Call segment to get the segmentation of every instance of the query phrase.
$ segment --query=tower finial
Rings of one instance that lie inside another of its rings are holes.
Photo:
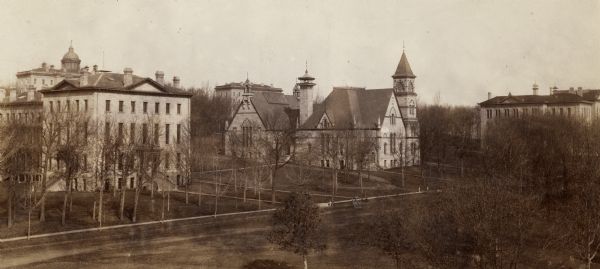
[[[403,53],[405,50],[405,43],[403,39]]]
[[[307,68],[308,70],[307,65],[307,60],[305,60],[305,71],[307,74]]]
[[[72,40],[70,40],[70,46],[72,49]]]

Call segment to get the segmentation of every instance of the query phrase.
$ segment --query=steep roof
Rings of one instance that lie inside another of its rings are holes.
[[[412,70],[406,56],[405,52],[403,51],[400,61],[395,72],[392,77],[395,78],[416,78],[416,77],[412,71]]]
[[[393,89],[382,89],[366,90],[365,88],[345,87],[334,87],[333,90],[322,103],[315,106],[312,114],[299,129],[316,129],[320,121],[325,113],[330,120],[334,129],[349,129],[353,128],[360,129],[369,129],[376,128],[380,124],[380,120],[384,118],[389,100],[393,97]]]
[[[260,91],[255,93],[251,100],[252,103],[257,113],[263,122],[266,129],[271,130],[294,128],[299,114],[298,110],[299,106],[297,99],[293,96],[284,94],[280,92],[266,92]]]
[[[99,72],[88,75],[88,85],[81,85],[81,80],[69,78],[64,80],[50,88],[39,91],[45,94],[55,92],[60,92],[78,90],[107,91],[124,91],[134,93],[133,89],[142,84],[149,83],[161,91],[156,93],[144,92],[142,93],[146,94],[175,95],[178,96],[192,96],[192,94],[181,89],[166,85],[162,85],[155,81],[149,78],[145,78],[134,75],[132,75],[132,84],[125,86],[124,79],[124,74],[119,73]]]

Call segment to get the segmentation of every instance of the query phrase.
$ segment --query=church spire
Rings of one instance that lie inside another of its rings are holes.
[[[397,78],[416,78],[416,77],[412,71],[412,70],[406,56],[406,52],[405,54],[404,49],[403,47],[403,52],[399,63],[394,74],[393,73],[392,78],[396,79]]]

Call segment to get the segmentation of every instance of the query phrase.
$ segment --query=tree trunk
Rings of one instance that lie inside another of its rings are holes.
[[[125,200],[126,192],[126,188],[123,187],[121,191],[120,207],[119,210],[119,218],[122,222],[124,219],[124,210]]]
[[[304,269],[307,269],[308,268],[307,259],[307,258],[304,254],[303,259]]]
[[[186,205],[189,204],[188,189],[188,183],[190,182],[186,182],[185,187],[185,201]]]
[[[271,188],[271,201],[273,205],[275,202],[275,189],[274,178],[277,170],[276,165],[275,165],[270,176]]]
[[[218,200],[219,192],[218,187],[219,187],[216,176],[215,179],[215,197],[214,212],[214,216],[216,219],[218,207]]]
[[[160,192],[162,193],[162,197],[161,212],[161,220],[164,220],[165,216],[165,198],[164,191]]]
[[[243,196],[243,200],[244,204],[246,202],[247,194],[247,180],[248,182],[247,174],[244,179],[244,185]]]
[[[167,212],[170,212],[170,191],[167,191]]]
[[[199,186],[198,201],[198,206],[201,207],[202,193],[202,184],[201,182]]]
[[[360,186],[361,192],[361,196],[364,197],[365,197],[365,194],[363,184],[362,174],[360,169],[359,168],[358,174]]]
[[[96,218],[96,205],[97,201],[94,200],[93,207],[92,218],[95,222]]]
[[[99,224],[99,227],[102,227],[102,223],[103,217],[102,219],[103,205],[103,194],[105,182],[103,180],[100,189],[99,199],[98,208],[98,214],[97,216]]]
[[[41,222],[45,222],[45,205],[46,197],[44,194],[46,193],[47,189],[47,169],[46,169],[48,166],[48,160],[45,160],[44,172],[42,178],[42,196],[41,198],[42,200],[40,204],[40,210],[39,221]]]
[[[67,207],[70,190],[70,180],[67,179],[66,184],[65,182],[66,187],[64,195],[62,212],[61,223],[64,226],[66,223],[66,219]]]
[[[137,212],[139,201],[139,195],[141,190],[139,184],[136,188],[134,200],[134,204],[132,216],[132,222],[134,222],[134,224],[137,220]]]
[[[8,195],[7,202],[8,206],[7,215],[7,224],[8,228],[11,228],[13,223],[13,218],[12,220],[13,214],[13,196],[12,191],[13,193],[12,182],[10,178],[9,181]]]

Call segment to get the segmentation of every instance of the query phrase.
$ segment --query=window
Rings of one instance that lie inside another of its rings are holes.
[[[105,122],[105,127],[104,132],[105,140],[108,140],[110,135],[110,124],[109,122]]]
[[[118,123],[118,140],[121,141],[123,137],[124,128],[124,124],[122,123]]]
[[[181,124],[177,124],[176,131],[176,143],[179,144],[181,143],[181,136],[180,138],[181,132]]]
[[[135,113],[135,105],[136,105],[135,101],[131,101],[131,113]]]
[[[170,103],[166,103],[165,108],[166,114],[170,114]]]
[[[177,167],[181,167],[181,153],[177,153],[176,155]]]
[[[134,189],[135,178],[133,177],[131,177],[130,180],[130,189]]]
[[[70,100],[66,100],[66,110],[69,111],[70,111]]]
[[[147,102],[143,102],[143,113],[147,113],[148,102],[147,104]]]
[[[124,102],[123,101],[119,101],[119,112],[123,112]]]
[[[242,132],[243,146],[248,146],[252,145],[252,127],[247,126],[243,126],[242,128]]]
[[[80,110],[80,101],[78,100],[76,100],[76,108],[79,113]]]
[[[393,154],[395,153],[396,149],[396,133],[391,133],[390,136],[390,153]]]
[[[170,168],[170,155],[167,153],[165,153],[165,168],[168,169]]]
[[[53,101],[49,101],[49,104],[50,112],[54,112]]]
[[[384,143],[384,154],[387,154],[387,143]]]
[[[391,124],[391,125],[395,125],[395,116],[392,112],[390,120]]]
[[[165,131],[165,144],[169,144],[170,136],[170,124],[166,124]]]
[[[130,143],[135,143],[135,123],[130,123]]]
[[[59,101],[57,101],[57,108],[58,106],[57,111],[60,112],[61,110],[61,102]]]
[[[177,114],[180,115],[181,113],[181,104],[177,104]]]
[[[105,103],[105,110],[106,112],[110,112],[110,100],[106,100]]]
[[[88,110],[88,100],[84,100],[84,108],[87,113]]]
[[[148,135],[148,127],[146,123],[145,122],[142,126],[142,142],[143,144],[147,144],[149,142],[147,141]]]
[[[155,105],[155,114],[159,114],[159,104],[161,103],[156,102]]]

